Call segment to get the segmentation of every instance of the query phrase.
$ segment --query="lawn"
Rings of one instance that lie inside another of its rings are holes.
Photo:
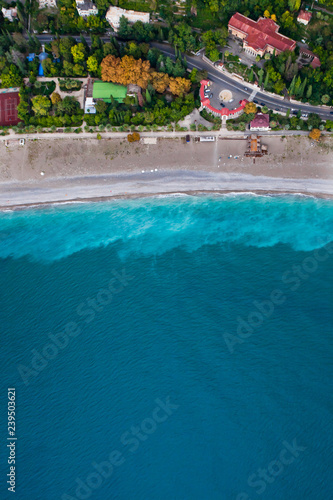
[[[111,82],[95,81],[93,87],[93,99],[102,99],[106,102],[111,103],[111,94],[115,100],[119,102],[123,102],[123,101],[126,96],[127,92],[127,88],[124,86],[112,83]]]

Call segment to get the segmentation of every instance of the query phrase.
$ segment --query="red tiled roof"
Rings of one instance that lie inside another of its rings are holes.
[[[311,67],[315,69],[321,66],[321,63],[318,57],[316,55],[310,64],[311,66]]]
[[[238,13],[233,15],[229,21],[229,26],[246,34],[245,42],[256,50],[260,49],[264,50],[267,45],[268,45],[280,51],[290,50],[290,51],[294,50],[296,43],[295,41],[285,36],[278,33],[279,27],[272,19],[264,18],[260,17],[258,21],[254,21]]]
[[[269,127],[269,114],[257,113],[257,114],[254,119],[250,122],[250,128],[264,128]]]
[[[301,10],[298,15],[297,18],[297,20],[304,20],[309,22],[311,20],[312,14],[311,12],[306,12],[308,11]]]
[[[321,66],[321,63],[319,58],[313,52],[309,50],[304,48],[300,48],[300,52],[302,55],[302,53],[309,56],[313,58],[311,62],[310,63],[311,67],[315,69]]]

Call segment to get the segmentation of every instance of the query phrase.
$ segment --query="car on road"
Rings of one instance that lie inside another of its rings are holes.
[[[248,91],[248,88],[246,87],[244,87],[244,91]]]
[[[261,106],[265,106],[265,103],[261,102],[260,104]]]
[[[224,103],[220,103],[221,108],[225,108],[225,104]]]
[[[333,115],[333,111],[331,111],[330,114]]]
[[[234,100],[234,98],[232,98],[227,102],[232,103]]]

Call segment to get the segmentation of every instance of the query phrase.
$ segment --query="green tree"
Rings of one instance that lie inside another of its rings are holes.
[[[87,68],[89,73],[95,73],[98,69],[98,61],[96,57],[94,56],[89,56],[87,60]]]
[[[108,106],[106,102],[102,100],[98,100],[95,107],[98,114],[105,114],[107,110]]]
[[[32,99],[32,108],[34,112],[37,116],[46,116],[48,113],[51,107],[51,102],[49,98],[40,94]]]
[[[296,76],[296,74],[293,78],[289,88],[289,95],[294,95],[295,91]]]
[[[85,47],[82,43],[78,43],[78,44],[71,47],[71,52],[73,57],[74,63],[79,63],[85,60]]]
[[[322,96],[321,99],[321,100],[323,104],[327,104],[330,100],[330,95],[326,94]]]
[[[19,87],[23,84],[23,79],[19,71],[15,65],[14,64],[10,64],[10,66],[5,68],[1,75],[2,87],[6,88],[9,87]]]
[[[219,51],[215,48],[214,49],[210,51],[209,56],[210,60],[214,62],[218,61],[220,57],[218,56],[220,55]]]
[[[312,85],[309,85],[307,89],[306,95],[307,99],[310,99],[312,94]]]
[[[307,83],[307,77],[305,77],[305,78],[301,84],[299,88],[298,95],[299,97],[303,97],[304,93]]]
[[[288,4],[290,11],[294,12],[299,10],[301,4],[301,0],[288,0]]]
[[[262,84],[263,79],[264,71],[261,67],[258,71],[259,79],[259,86],[263,85]]]
[[[149,105],[151,102],[151,96],[149,91],[147,87],[146,92],[146,101]]]

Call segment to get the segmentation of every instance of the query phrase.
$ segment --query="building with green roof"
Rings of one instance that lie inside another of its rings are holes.
[[[93,99],[102,99],[106,102],[111,103],[111,94],[115,100],[119,102],[123,102],[124,98],[126,97],[127,91],[127,87],[122,85],[115,84],[110,82],[105,82],[97,80],[93,85]]]

